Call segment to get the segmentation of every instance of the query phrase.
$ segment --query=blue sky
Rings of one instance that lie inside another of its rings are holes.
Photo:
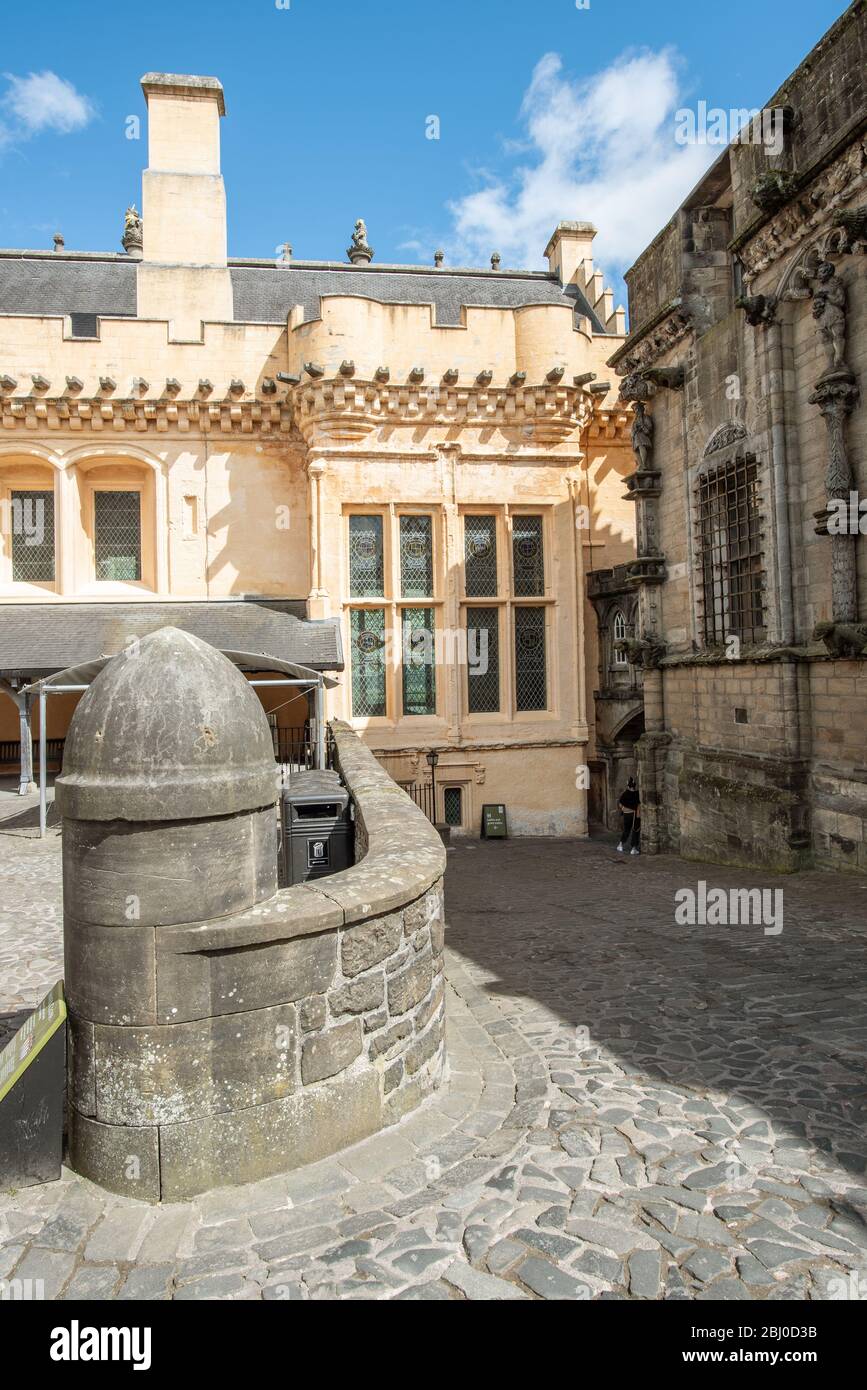
[[[505,264],[542,268],[545,240],[559,218],[589,219],[598,225],[597,259],[613,281],[668,218],[718,150],[676,144],[674,110],[703,102],[726,109],[761,106],[846,7],[841,0],[727,0],[723,6],[688,0],[594,0],[583,10],[572,0],[336,0],[245,0],[111,5],[76,1],[4,8],[0,56],[0,246],[51,249],[53,231],[62,230],[68,249],[117,250],[126,204],[140,201],[140,173],[146,162],[146,138],[127,140],[127,117],[145,114],[138,78],[149,69],[217,75],[225,86],[228,115],[223,124],[223,169],[228,191],[230,255],[269,256],[288,238],[298,259],[343,259],[355,217],[365,216],[377,261],[429,262],[440,244],[450,263],[484,264],[497,248]],[[439,118],[439,140],[426,138],[431,115]]]

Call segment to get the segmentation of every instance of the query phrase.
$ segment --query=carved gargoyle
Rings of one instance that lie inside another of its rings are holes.
[[[784,205],[792,195],[796,182],[795,176],[787,171],[775,170],[764,174],[749,188],[749,195],[754,204],[763,212],[774,212]]]
[[[845,230],[845,244],[840,247],[841,253],[846,254],[867,253],[867,205],[858,208],[839,210],[834,217],[834,225]]]
[[[638,639],[620,639],[614,643],[615,650],[626,655],[629,664],[645,670],[657,669],[666,651],[665,644],[657,639],[645,638]]]
[[[774,323],[776,310],[776,298],[760,294],[753,296],[740,296],[735,303],[744,311],[747,323],[752,327],[769,326]]]
[[[862,655],[867,647],[867,624],[824,621],[816,625],[813,632],[813,640],[822,641],[830,655],[836,658],[856,657]]]

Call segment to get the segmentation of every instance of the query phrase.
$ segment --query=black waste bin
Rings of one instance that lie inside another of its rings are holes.
[[[349,867],[354,863],[354,828],[351,799],[336,772],[314,770],[293,775],[281,794],[281,849],[278,880],[282,887],[329,875]]]

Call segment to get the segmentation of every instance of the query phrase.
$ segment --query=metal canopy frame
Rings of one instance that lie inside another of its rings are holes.
[[[283,675],[275,679],[257,679],[247,681],[251,687],[295,687],[303,694],[312,689],[314,693],[314,718],[316,733],[316,769],[325,768],[325,688],[335,688],[339,682],[312,668],[270,657],[263,653],[247,653],[224,651],[224,655],[240,669],[291,671],[291,676]],[[45,838],[47,823],[47,699],[50,694],[83,693],[113,657],[106,657],[65,670],[21,688],[21,694],[38,696],[40,737],[39,744],[39,836]]]

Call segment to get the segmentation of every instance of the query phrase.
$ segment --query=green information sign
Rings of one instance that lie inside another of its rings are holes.
[[[482,838],[507,838],[506,808],[503,804],[484,804],[482,810]]]
[[[66,1018],[67,1012],[63,992],[63,982],[59,981],[21,1026],[0,1054],[0,1102],[4,1099],[25,1071],[31,1065]]]

